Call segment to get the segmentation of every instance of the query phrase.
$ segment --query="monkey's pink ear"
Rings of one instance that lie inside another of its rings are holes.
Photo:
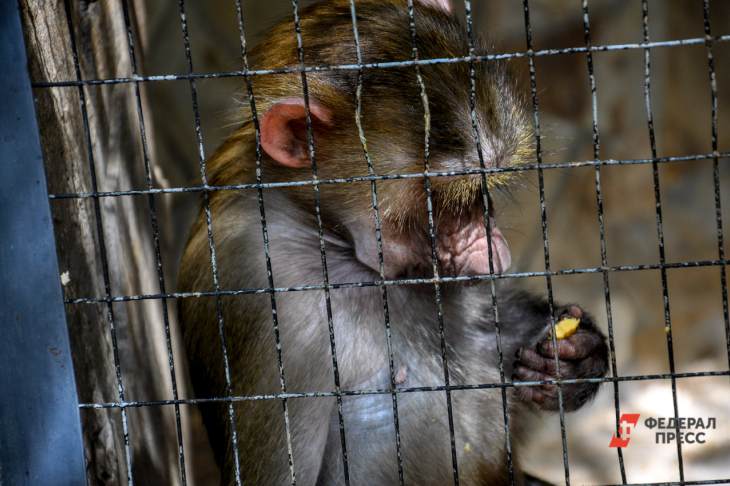
[[[267,154],[281,165],[292,168],[301,168],[310,166],[309,151],[306,122],[306,113],[304,100],[299,98],[290,98],[278,102],[268,109],[263,115],[260,122],[261,140],[261,146]],[[313,130],[315,134],[318,129],[330,125],[332,116],[328,109],[316,101],[310,99],[309,106]]]
[[[452,13],[453,7],[451,0],[418,0],[424,5],[430,6],[442,9],[448,13]]]

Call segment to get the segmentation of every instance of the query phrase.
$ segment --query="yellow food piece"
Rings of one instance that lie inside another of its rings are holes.
[[[569,337],[574,334],[577,330],[579,326],[580,320],[577,318],[572,317],[568,317],[559,321],[555,326],[555,335],[557,339],[564,339]]]

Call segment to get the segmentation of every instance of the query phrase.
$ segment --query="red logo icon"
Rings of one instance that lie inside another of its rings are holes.
[[[640,414],[636,413],[625,413],[620,416],[618,431],[618,436],[614,434],[609,444],[609,448],[623,448],[627,447],[630,441],[630,435],[633,429],[637,425]]]

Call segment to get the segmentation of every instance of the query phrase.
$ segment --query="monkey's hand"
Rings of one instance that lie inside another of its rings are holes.
[[[513,381],[536,381],[553,380],[558,378],[558,368],[561,380],[603,377],[607,371],[608,357],[608,350],[605,337],[595,325],[591,318],[576,305],[564,307],[555,322],[567,317],[573,317],[580,320],[580,326],[574,334],[564,339],[557,340],[557,353],[550,333],[533,348],[520,348],[517,353],[513,377]],[[544,410],[558,410],[558,385],[516,386],[517,394],[522,400],[534,403]],[[563,408],[567,411],[577,410],[594,396],[598,388],[598,383],[580,382],[562,385]],[[556,354],[558,359],[558,367],[555,358]]]

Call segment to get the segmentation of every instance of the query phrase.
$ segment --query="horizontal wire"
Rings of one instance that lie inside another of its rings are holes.
[[[705,485],[722,484],[726,484],[730,483],[730,479],[711,479],[709,480],[683,481],[673,482],[665,482],[643,483],[627,483],[612,484],[602,485],[603,486],[676,486]]]
[[[500,382],[454,385],[442,385],[398,388],[394,390],[387,388],[381,388],[354,390],[294,392],[251,395],[235,395],[223,397],[198,398],[170,400],[131,401],[87,403],[80,403],[78,408],[83,409],[135,408],[153,406],[194,405],[227,402],[237,402],[310,398],[328,398],[340,396],[359,396],[401,394],[409,393],[478,390],[553,385],[557,384],[558,380],[549,379],[547,380]],[[730,376],[730,370],[710,371],[629,375],[615,377],[611,376],[592,378],[559,379],[561,385],[587,383],[595,383],[599,384],[615,382],[647,381],[656,380],[701,378],[706,377],[721,377]]]
[[[115,78],[101,79],[50,81],[34,81],[31,85],[35,88],[46,88],[121,84],[130,83],[222,78],[284,74],[337,71],[357,71],[361,69],[379,69],[476,62],[484,62],[524,58],[585,53],[590,52],[603,52],[666,47],[677,47],[699,45],[704,46],[707,41],[706,37],[691,38],[662,41],[614,44],[587,47],[583,46],[495,54],[412,60],[373,62],[360,64],[342,64],[311,66],[295,66],[272,69],[256,69],[215,72],[180,74],[142,75]],[[714,43],[730,41],[730,34],[710,38]]]
[[[640,165],[656,163],[662,164],[712,159],[716,157],[723,158],[730,158],[730,150],[725,152],[697,154],[681,156],[671,156],[643,159],[606,159],[575,161],[543,164],[524,164],[507,167],[494,167],[476,168],[448,171],[434,171],[410,173],[354,176],[350,177],[282,182],[258,183],[245,183],[213,186],[209,185],[201,185],[167,188],[145,189],[134,189],[119,191],[105,191],[49,194],[49,199],[54,200],[87,198],[137,196],[152,194],[169,194],[243,190],[256,189],[271,189],[312,185],[328,185],[389,180],[412,179],[428,177],[448,177],[485,174],[534,171],[540,169],[566,169],[584,167],[594,167],[624,165]]]
[[[730,264],[730,260],[703,260],[650,264],[638,264],[597,267],[571,268],[559,270],[504,273],[500,274],[486,274],[463,276],[449,276],[393,279],[323,284],[314,284],[286,287],[264,288],[248,288],[212,291],[180,292],[115,296],[109,298],[97,297],[88,297],[65,300],[65,304],[73,305],[82,304],[118,303],[157,299],[172,299],[195,298],[264,294],[273,292],[278,293],[332,289],[343,289],[385,286],[414,285],[432,285],[438,283],[474,282],[498,279],[506,279],[560,276],[609,272],[619,272],[703,267],[722,266]]]

